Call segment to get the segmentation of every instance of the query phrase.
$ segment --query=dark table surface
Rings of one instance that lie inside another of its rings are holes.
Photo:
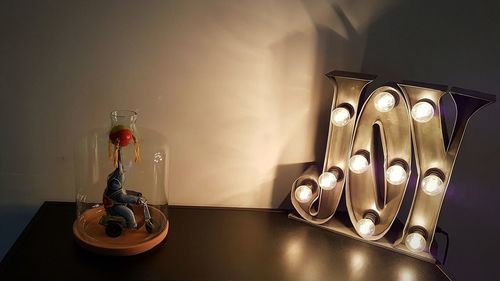
[[[287,218],[287,213],[276,211],[175,207],[169,208],[170,231],[163,244],[147,253],[130,257],[107,257],[95,255],[82,249],[73,241],[72,224],[75,218],[75,205],[71,203],[45,202],[0,264],[0,280],[26,279],[41,280],[203,280],[448,280],[445,274],[435,265],[307,225]]]

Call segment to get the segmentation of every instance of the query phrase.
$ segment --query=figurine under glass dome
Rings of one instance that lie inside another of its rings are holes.
[[[85,248],[95,252],[113,255],[134,255],[148,250],[156,246],[166,237],[168,230],[167,207],[167,186],[168,148],[164,137],[158,133],[141,127],[140,135],[136,126],[137,113],[130,111],[112,111],[111,116],[111,129],[105,130],[95,130],[88,134],[78,141],[75,151],[75,160],[77,191],[77,218],[72,228],[77,242]],[[135,190],[129,190],[130,185]]]

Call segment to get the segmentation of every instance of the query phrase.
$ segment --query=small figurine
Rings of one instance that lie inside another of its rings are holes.
[[[110,133],[110,144],[115,145],[114,158],[115,170],[109,174],[107,181],[107,185],[103,195],[103,203],[106,213],[100,220],[100,224],[105,226],[106,234],[111,237],[116,237],[120,236],[124,228],[131,229],[138,229],[143,225],[138,225],[133,206],[143,206],[144,221],[146,226],[146,230],[151,234],[155,229],[155,225],[152,220],[146,200],[141,193],[129,190],[125,190],[123,187],[125,173],[121,158],[121,149],[129,144],[133,138],[134,144],[139,144],[136,138],[129,129],[121,125],[113,127]],[[140,160],[138,145],[135,145],[135,161]]]
[[[168,183],[167,169],[169,157],[168,146],[163,135],[152,130],[143,129],[144,135],[139,135],[136,127],[137,113],[130,110],[115,110],[109,114],[111,126],[104,133],[101,128],[91,131],[78,139],[74,149],[76,188],[76,218],[73,224],[73,233],[76,242],[89,251],[101,254],[115,256],[130,256],[146,252],[160,245],[166,238],[169,228],[167,193]],[[102,157],[109,157],[109,161],[102,161]],[[148,161],[142,161],[140,156],[143,156]]]

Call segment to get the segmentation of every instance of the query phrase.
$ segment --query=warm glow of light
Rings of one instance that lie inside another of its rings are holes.
[[[396,103],[396,101],[395,97],[391,93],[385,92],[381,92],[375,97],[374,102],[376,110],[380,112],[387,112],[393,109]]]
[[[338,107],[331,112],[331,122],[336,126],[340,126],[338,127],[345,126],[350,121],[351,117],[349,110],[343,107]]]
[[[285,253],[286,264],[292,267],[296,267],[301,266],[306,258],[304,254],[305,242],[305,237],[303,233],[297,235],[293,235],[285,237],[284,249]]]
[[[355,252],[351,252],[350,258],[350,262],[351,270],[352,270],[354,274],[363,269],[367,261],[365,256],[362,252],[358,251],[353,251]]]
[[[375,225],[373,221],[371,219],[367,218],[363,218],[357,222],[357,226],[359,233],[362,237],[367,237],[372,236],[375,230]]]
[[[398,185],[403,183],[406,181],[407,177],[407,173],[405,169],[399,164],[394,164],[387,169],[386,174],[386,178],[388,182],[394,185]]]
[[[428,195],[433,196],[441,193],[444,189],[444,184],[441,178],[435,175],[427,175],[422,181],[421,186],[423,191]]]
[[[365,156],[359,154],[357,155],[352,156],[349,162],[349,166],[350,170],[354,173],[359,174],[363,173],[367,171],[369,166],[369,163]]]
[[[397,280],[404,281],[412,281],[417,280],[416,277],[415,273],[413,269],[414,268],[401,268],[399,271],[399,279]]]
[[[324,172],[319,176],[318,181],[320,187],[325,190],[330,190],[334,188],[337,182],[337,178],[335,174],[330,172]]]
[[[421,123],[427,122],[432,119],[432,118],[434,114],[434,109],[433,105],[428,102],[424,101],[422,101],[417,103],[412,107],[411,114],[414,120]]]
[[[422,252],[425,248],[426,244],[426,240],[424,236],[418,232],[414,232],[410,234],[406,237],[405,244],[407,248],[414,252]]]
[[[302,185],[298,187],[297,187],[294,194],[297,201],[301,203],[305,203],[309,202],[312,198],[312,189],[310,185]]]

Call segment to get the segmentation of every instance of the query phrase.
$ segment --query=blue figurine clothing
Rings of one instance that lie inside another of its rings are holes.
[[[133,211],[126,205],[131,204],[135,204],[139,202],[141,198],[137,196],[127,194],[125,189],[123,189],[123,182],[124,178],[123,167],[120,162],[118,169],[117,167],[108,177],[107,186],[104,192],[103,196],[103,200],[104,206],[108,214],[112,216],[119,216],[124,218],[127,223],[127,227],[132,228],[137,228],[137,225]]]

